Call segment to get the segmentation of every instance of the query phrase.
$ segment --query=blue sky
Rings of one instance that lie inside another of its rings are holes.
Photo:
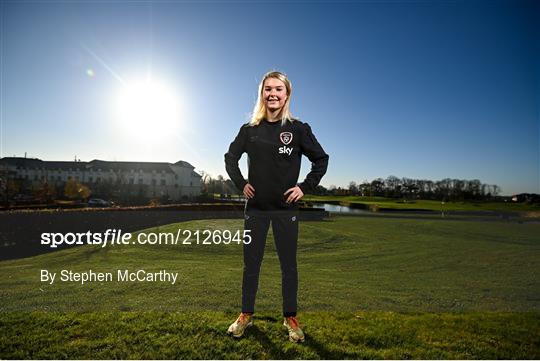
[[[49,160],[98,160],[188,162],[214,176],[226,174],[222,157],[254,105],[259,78],[268,70],[280,70],[288,74],[293,84],[292,113],[309,124],[330,157],[329,171],[320,184],[341,186],[391,176],[439,180],[444,178],[477,179],[484,183],[500,185],[503,194],[540,191],[539,2],[529,1],[466,1],[262,2],[90,2],[1,2],[1,156],[26,156]],[[154,125],[151,132],[142,125],[120,123],[117,100],[132,84],[150,75],[178,100],[175,126],[152,119],[143,123]],[[310,162],[304,159],[300,182],[309,170]],[[240,164],[247,177],[245,155]]]

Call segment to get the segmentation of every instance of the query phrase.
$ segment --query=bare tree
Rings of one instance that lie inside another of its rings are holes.
[[[348,188],[351,195],[356,195],[358,192],[358,187],[356,183],[357,182],[351,181]]]

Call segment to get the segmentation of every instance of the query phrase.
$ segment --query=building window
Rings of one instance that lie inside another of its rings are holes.
[[[134,179],[132,178],[129,179],[129,184],[132,184],[130,185],[134,184]]]
[[[161,179],[161,186],[165,186],[166,184],[166,180],[165,179]]]
[[[155,186],[157,182],[156,183],[156,179],[152,179],[152,185]]]
[[[194,186],[193,185],[192,183],[194,182],[190,181],[190,186]]]
[[[92,183],[93,181],[93,177],[90,176],[88,179],[89,179],[89,183]]]
[[[139,178],[138,183],[142,185],[143,183],[143,178]]]
[[[96,183],[100,183],[101,181],[101,177],[97,177],[96,179]]]

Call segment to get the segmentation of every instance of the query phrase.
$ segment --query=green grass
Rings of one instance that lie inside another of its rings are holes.
[[[322,196],[308,195],[303,198],[304,201],[323,202],[339,202],[344,205],[355,204],[362,204],[367,206],[374,205],[387,209],[403,210],[408,209],[415,209],[439,211],[443,210],[446,211],[510,211],[517,212],[540,211],[540,204],[505,202],[475,202],[471,201],[463,202],[446,202],[442,206],[441,201],[417,199],[413,201],[380,197],[348,196]]]
[[[403,313],[384,312],[336,313],[319,312],[302,314],[302,320],[306,334],[306,342],[302,344],[290,344],[278,317],[260,314],[242,339],[234,339],[225,335],[225,329],[236,315],[217,312],[171,313],[155,312],[126,312],[58,313],[44,312],[3,314],[0,320],[0,357],[23,359],[134,359],[297,359],[472,359],[535,359],[539,357],[539,330],[540,320],[538,314],[474,313],[461,314]]]
[[[496,222],[477,222],[356,217],[337,217],[323,222],[301,222],[298,255],[300,286],[300,308],[306,311],[367,310],[433,312],[456,311],[526,311],[540,309],[540,283],[535,274],[539,272],[540,224]],[[242,247],[236,244],[225,245],[113,246],[83,246],[20,260],[0,262],[0,288],[2,295],[1,311],[55,310],[59,311],[134,310],[211,310],[227,312],[237,310],[240,300],[242,261]],[[44,269],[57,272],[64,268],[79,271],[113,271],[119,268],[179,271],[179,281],[174,285],[163,283],[57,283],[50,285],[39,281],[39,270]],[[270,229],[262,270],[257,309],[263,311],[279,311],[281,302],[280,269]],[[242,220],[206,220],[180,223],[151,230],[162,232],[174,232],[178,229],[242,230]]]
[[[540,224],[497,222],[478,222],[356,217],[336,217],[322,222],[301,222],[298,258],[300,279],[299,316],[306,329],[308,340],[305,345],[291,345],[280,325],[281,294],[279,266],[270,229],[258,293],[256,326],[241,340],[229,339],[223,332],[239,311],[241,285],[242,251],[240,245],[115,246],[111,247],[83,246],[25,259],[0,262],[0,358],[467,358],[538,358],[540,334],[540,283],[537,276],[540,270]],[[180,280],[175,286],[165,283],[58,283],[47,285],[39,281],[39,269],[59,270],[63,269],[113,271],[119,268],[178,271]],[[174,232],[178,229],[242,229],[242,220],[203,220],[168,225],[151,231]]]

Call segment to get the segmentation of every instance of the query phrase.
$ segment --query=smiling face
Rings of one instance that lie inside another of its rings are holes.
[[[279,111],[285,104],[288,97],[286,88],[285,83],[278,79],[270,77],[265,80],[264,85],[262,91],[262,95],[265,105],[268,110],[272,112]]]

